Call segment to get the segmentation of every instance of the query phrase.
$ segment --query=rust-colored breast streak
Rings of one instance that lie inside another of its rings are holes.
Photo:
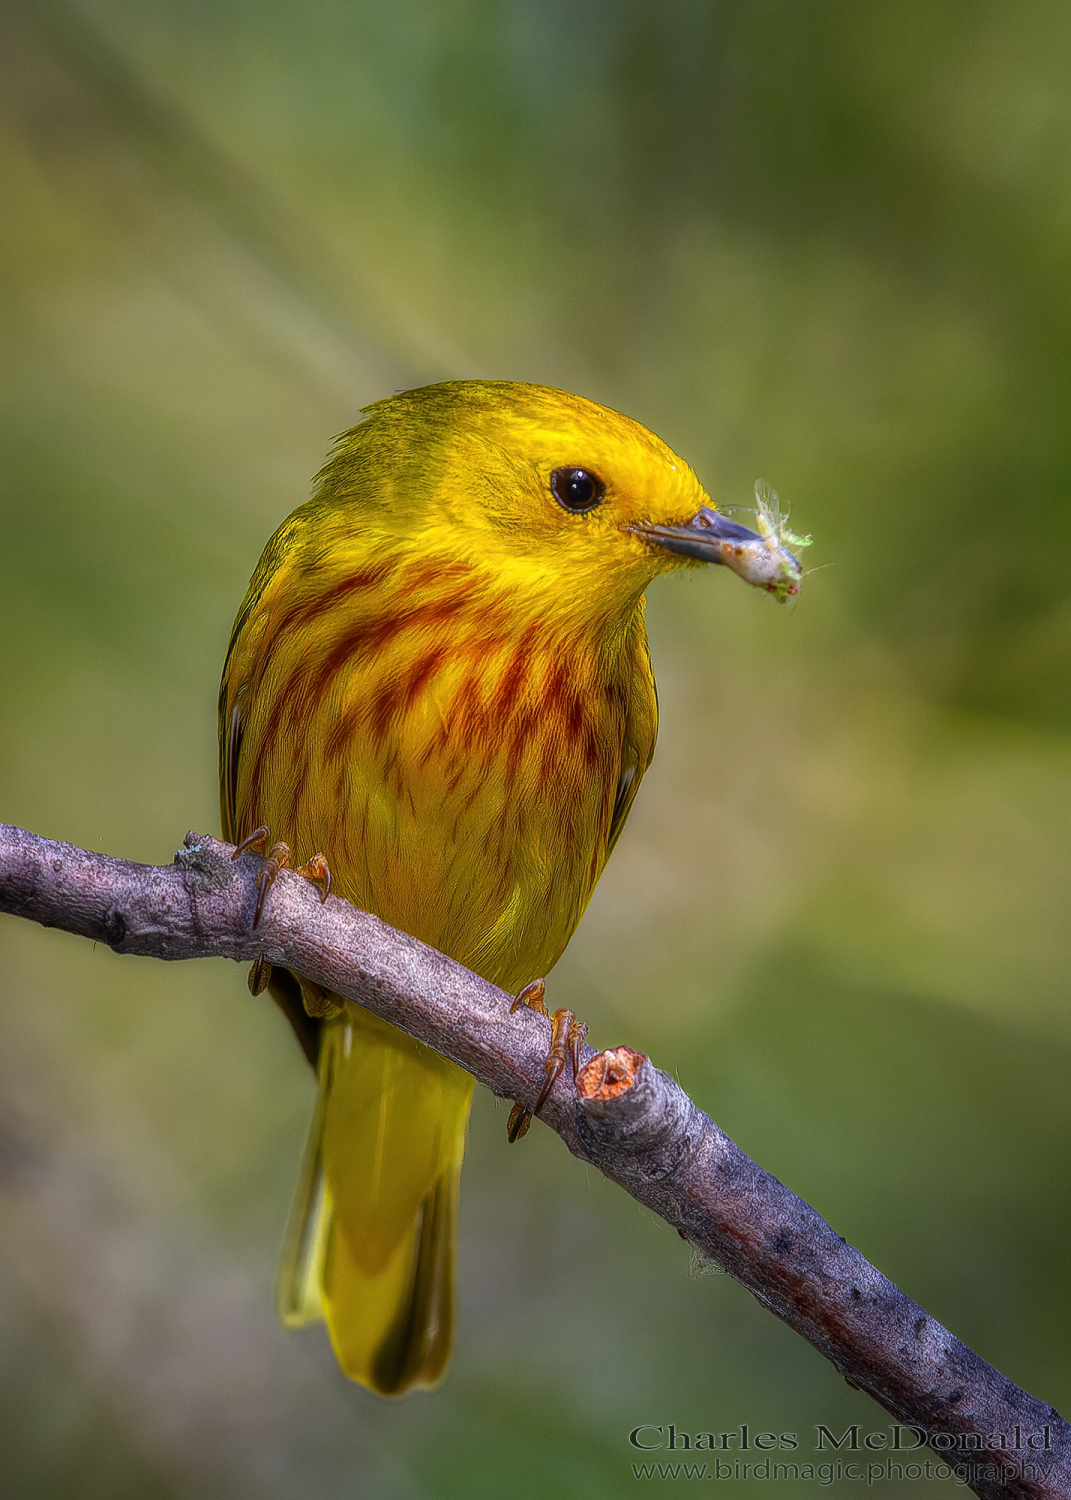
[[[605,860],[610,818],[624,755],[632,665],[626,652],[608,668],[604,653],[574,634],[558,640],[546,619],[520,619],[513,601],[490,596],[485,580],[423,568],[424,572],[368,568],[271,618],[270,599],[256,602],[250,623],[265,609],[251,653],[234,648],[226,696],[248,683],[239,766],[229,769],[236,791],[236,832],[264,823],[302,859],[321,849],[330,861],[340,893],[503,983],[513,964],[549,968],[569,940]],[[416,581],[432,596],[422,598],[409,586]]]

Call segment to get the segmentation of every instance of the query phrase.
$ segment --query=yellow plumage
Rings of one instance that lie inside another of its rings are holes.
[[[312,498],[285,521],[265,550],[237,619],[224,670],[220,707],[224,829],[235,840],[264,824],[303,861],[322,850],[331,866],[334,890],[513,992],[552,969],[579,921],[654,750],[657,704],[644,626],[643,590],[656,574],[685,564],[686,556],[653,543],[651,529],[686,526],[707,501],[691,469],[642,426],[562,391],[504,383],[457,382],[405,393],[369,408],[365,422],[341,438]],[[450,1345],[453,1221],[472,1079],[452,1064],[354,1005],[277,971],[271,985],[319,1072],[321,1097],[280,1275],[280,1310],[288,1322],[324,1315],[344,1372],[385,1395],[436,1383]]]

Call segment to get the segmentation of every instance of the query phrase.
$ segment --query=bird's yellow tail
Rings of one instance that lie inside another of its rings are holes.
[[[382,1395],[400,1395],[411,1387],[433,1387],[443,1375],[451,1343],[454,1220],[473,1079],[455,1065],[349,1001],[342,1014],[325,1024],[319,1061],[319,1100],[285,1243],[276,1299],[280,1316],[290,1326],[325,1317],[339,1363],[346,1374]]]

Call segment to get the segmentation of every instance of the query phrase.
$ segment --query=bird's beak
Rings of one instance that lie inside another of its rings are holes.
[[[758,514],[763,534],[753,531],[704,505],[692,520],[680,525],[664,525],[653,523],[636,523],[630,528],[655,548],[701,561],[726,565],[752,585],[760,587],[782,599],[798,594],[803,570],[798,558],[786,549],[781,528],[772,523],[765,509]]]

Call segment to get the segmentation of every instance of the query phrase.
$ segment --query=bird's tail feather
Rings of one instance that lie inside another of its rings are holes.
[[[289,1326],[324,1317],[344,1373],[383,1395],[398,1395],[413,1386],[431,1388],[441,1377],[448,1357],[452,1327],[452,1277],[454,1222],[472,1079],[458,1067],[359,1007],[347,1002],[343,1013],[325,1025],[321,1047],[319,1099],[285,1242],[277,1293],[279,1315]]]

